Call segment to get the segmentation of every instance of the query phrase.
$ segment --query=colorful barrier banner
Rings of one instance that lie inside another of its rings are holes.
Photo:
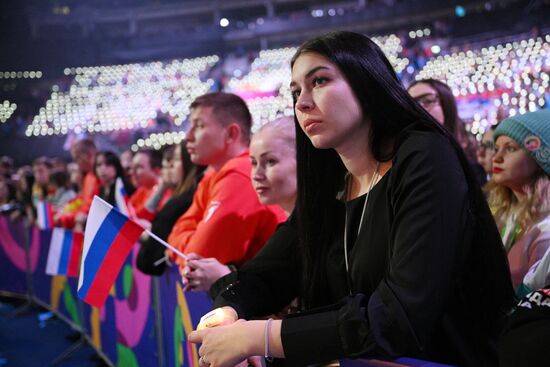
[[[166,274],[158,279],[160,309],[156,310],[152,307],[153,283],[151,277],[140,272],[135,263],[139,250],[139,244],[135,245],[128,256],[104,306],[100,308],[90,306],[82,302],[77,296],[78,279],[46,274],[47,259],[53,230],[40,230],[35,227],[28,228],[23,221],[13,223],[6,216],[0,216],[0,268],[2,272],[0,279],[0,291],[31,296],[34,300],[59,314],[88,335],[94,347],[104,355],[112,365],[133,367],[146,366],[160,366],[161,360],[164,366],[181,366],[198,367],[198,347],[186,341],[186,335],[196,327],[201,316],[211,310],[212,303],[205,293],[185,293],[176,268],[167,269]],[[163,323],[155,329],[155,312],[159,312],[158,319]],[[27,268],[29,272],[32,291],[27,286]],[[159,340],[163,341],[161,346],[159,355]],[[160,338],[157,332],[162,332]]]
[[[94,347],[105,356],[111,365],[129,367],[198,367],[198,347],[187,341],[186,335],[198,325],[201,316],[211,310],[212,304],[206,293],[184,292],[177,267],[169,268],[164,275],[154,282],[151,277],[140,272],[135,265],[140,244],[134,245],[104,305],[100,308],[89,306],[77,297],[78,279],[64,276],[51,276],[46,273],[47,258],[53,230],[40,230],[36,227],[28,227],[24,221],[12,222],[5,216],[0,216],[0,268],[2,272],[0,279],[0,291],[26,295],[68,320],[74,327],[88,335]],[[349,367],[414,366],[442,367],[445,365],[408,358],[402,358],[395,360],[342,360],[340,365]],[[154,294],[158,295],[155,304],[152,299]],[[159,289],[152,289],[156,283]],[[160,305],[154,309],[153,304]]]

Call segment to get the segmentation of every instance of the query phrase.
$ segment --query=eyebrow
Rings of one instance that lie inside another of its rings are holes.
[[[330,69],[326,66],[321,66],[323,65],[315,67],[306,73],[304,79],[308,79],[310,77],[316,72],[319,70],[324,69],[328,70]],[[290,86],[291,87],[295,86],[297,84],[295,81],[291,81]]]
[[[259,158],[261,158],[269,154],[272,154],[272,151],[266,151],[268,152],[264,152],[260,154]],[[254,158],[254,156],[252,155],[250,155],[250,158]]]
[[[427,96],[437,96],[437,93],[435,92],[427,92],[429,93],[424,93],[420,95],[413,97],[414,100],[418,99],[423,98]]]

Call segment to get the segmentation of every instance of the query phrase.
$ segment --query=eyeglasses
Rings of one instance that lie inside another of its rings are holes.
[[[495,151],[495,147],[494,143],[490,141],[488,141],[480,143],[479,148],[479,150],[487,151],[491,151],[493,152]]]
[[[433,93],[431,94],[424,94],[420,96],[414,98],[424,109],[428,110],[435,106],[435,105],[439,103],[439,98],[437,94]]]

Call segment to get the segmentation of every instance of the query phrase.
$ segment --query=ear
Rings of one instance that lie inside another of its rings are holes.
[[[226,127],[227,135],[227,143],[231,143],[230,144],[241,140],[241,126],[236,123],[231,123]]]

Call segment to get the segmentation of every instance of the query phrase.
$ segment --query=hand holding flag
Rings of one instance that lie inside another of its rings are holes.
[[[105,301],[110,290],[125,260],[133,246],[145,229],[99,197],[95,195],[90,209],[84,235],[84,245],[78,289],[78,294],[81,299],[94,306],[101,307]],[[186,259],[185,255],[149,231],[147,231],[150,236],[179,255]]]

